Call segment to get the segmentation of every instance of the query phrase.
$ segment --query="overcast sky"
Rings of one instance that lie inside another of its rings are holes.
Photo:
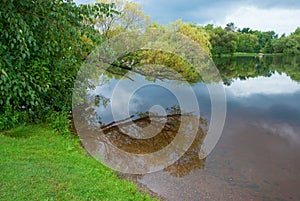
[[[284,33],[288,34],[292,32],[298,27],[300,27],[300,0],[219,0],[134,0],[134,1],[142,4],[146,14],[150,15],[152,20],[164,24],[175,21],[176,19],[180,19],[202,25],[204,24],[211,23],[224,26],[229,22],[234,22],[238,28],[248,27],[264,31],[273,30],[280,34]],[[94,2],[94,0],[75,0],[75,2],[80,3]]]

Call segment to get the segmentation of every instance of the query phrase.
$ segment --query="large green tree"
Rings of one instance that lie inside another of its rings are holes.
[[[259,45],[259,49],[264,53],[273,53],[272,40],[278,38],[278,35],[273,31],[268,31],[264,32],[260,31],[254,31],[253,34],[255,34],[258,38]]]
[[[216,55],[220,57],[223,54],[229,54],[233,55],[233,54],[236,50],[236,41],[237,35],[235,31],[234,33],[234,29],[232,24],[228,24],[228,26],[224,28],[220,27],[215,27],[212,25],[208,25],[203,28],[210,34],[210,42],[212,46],[212,50],[211,51],[213,55]]]
[[[273,49],[275,53],[283,53],[287,55],[291,55],[300,54],[300,28],[297,28],[291,35],[287,36],[283,35],[282,37],[274,39],[272,42]]]
[[[287,39],[286,43],[286,47],[283,52],[283,53],[288,54],[300,54],[300,28],[297,28]]]
[[[19,121],[15,114],[23,111],[30,114],[30,116],[35,117],[39,116],[41,112],[49,110],[61,110],[66,107],[70,106],[71,100],[70,98],[74,80],[78,69],[83,59],[82,50],[88,51],[90,50],[83,41],[83,36],[87,37],[94,36],[89,39],[97,41],[92,27],[86,26],[82,22],[90,20],[90,16],[99,14],[112,15],[112,6],[107,4],[97,4],[93,6],[77,6],[73,1],[55,0],[50,1],[38,0],[2,0],[0,8],[0,86],[0,111],[2,120],[6,118],[6,122],[15,121]],[[2,127],[8,127],[2,121]],[[11,115],[15,119],[8,119]]]
[[[248,33],[241,33],[243,34],[238,34],[237,39],[237,52],[243,52],[252,53],[259,52],[259,46],[258,37],[256,35]]]
[[[175,31],[184,35],[195,41],[206,53],[211,54],[211,49],[212,47],[210,41],[210,35],[206,32],[204,28],[191,23],[183,22],[180,20],[178,20],[174,22],[169,24],[168,27]]]

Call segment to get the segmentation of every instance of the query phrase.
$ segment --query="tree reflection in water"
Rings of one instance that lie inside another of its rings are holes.
[[[83,123],[81,126],[77,125],[76,129],[81,129],[80,132],[86,135],[81,135],[84,145],[92,155],[97,155],[101,143],[103,147],[107,148],[101,152],[104,157],[113,157],[115,161],[119,159],[123,156],[118,155],[114,150],[108,147],[113,146],[128,153],[137,154],[146,154],[156,152],[171,144],[180,131],[179,130],[182,125],[182,121],[194,122],[198,121],[190,128],[193,131],[198,124],[198,130],[195,138],[191,145],[180,158],[180,159],[163,170],[167,172],[171,175],[177,177],[182,177],[189,174],[192,170],[200,169],[205,167],[205,159],[201,160],[199,158],[199,152],[204,139],[207,133],[208,125],[207,121],[192,114],[182,114],[178,106],[174,106],[170,108],[167,108],[168,114],[163,116],[147,113],[138,113],[126,119],[97,126],[95,125],[96,121],[95,114],[93,109],[77,111],[81,113],[82,120],[79,122],[86,122],[86,118],[91,121],[93,115],[95,121],[87,125]],[[154,136],[147,139],[138,139],[129,135],[127,131],[140,133],[151,124],[155,128],[163,128]],[[187,135],[183,138],[189,138],[189,129],[187,128],[183,128]],[[174,153],[178,148],[180,150],[182,145],[177,143],[176,144],[177,148],[174,149]],[[159,164],[159,162],[156,164],[153,160],[153,166]],[[128,162],[129,164],[131,162],[129,157]]]
[[[163,121],[160,120],[166,118],[166,123],[160,133],[154,137],[149,139],[135,139],[120,130],[120,127],[125,128],[136,129],[136,131],[140,133],[139,128],[143,128],[149,125],[151,120],[150,120],[149,116],[143,117],[133,121],[135,125],[132,125],[132,123],[123,123],[110,127],[104,131],[105,135],[110,142],[119,148],[127,152],[138,154],[152,153],[160,150],[171,143],[174,139],[179,129],[182,114],[172,114],[172,115],[152,117],[156,119],[158,124]],[[206,121],[202,118],[200,118],[200,127],[198,131],[195,139],[190,147],[180,159],[170,166],[163,170],[170,173],[170,175],[177,177],[182,177],[189,174],[192,170],[196,169],[205,168],[205,159],[200,161],[199,156],[199,152],[201,148],[202,143],[206,135],[208,125]]]

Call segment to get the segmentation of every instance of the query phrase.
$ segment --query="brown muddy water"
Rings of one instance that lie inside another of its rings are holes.
[[[142,175],[125,175],[146,187],[166,200],[257,200],[265,201],[272,200],[300,200],[300,57],[268,57],[261,59],[249,58],[220,59],[215,62],[222,76],[227,99],[227,117],[222,135],[212,153],[204,160],[199,159],[199,151],[205,138],[210,120],[211,106],[209,95],[205,84],[201,82],[191,84],[197,98],[201,113],[198,119],[199,125],[195,140],[179,160],[160,171]],[[87,149],[97,151],[98,143],[108,143],[129,153],[144,154],[155,152],[170,144],[178,133],[181,117],[178,102],[171,92],[161,87],[150,85],[158,81],[133,73],[128,83],[142,80],[146,85],[132,94],[129,106],[130,116],[126,119],[114,121],[111,112],[110,99],[114,87],[120,79],[103,74],[100,78],[101,82],[93,92],[96,99],[94,106],[81,111],[84,119],[89,118],[89,124],[103,131],[105,138],[98,138],[88,132],[80,136],[83,140],[85,146],[94,146]],[[132,132],[138,135],[142,128],[146,128],[151,122],[157,123],[157,129],[163,121],[163,126],[158,135],[143,139],[125,133]],[[159,105],[166,110],[166,114],[149,117],[148,110],[154,105]],[[124,88],[123,92],[126,93],[126,79],[123,84]],[[180,90],[180,83],[173,89]],[[114,105],[122,110],[123,105]],[[127,122],[129,118],[133,122]]]

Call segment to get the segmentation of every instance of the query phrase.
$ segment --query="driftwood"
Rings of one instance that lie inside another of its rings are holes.
[[[106,125],[104,125],[100,127],[102,131],[105,131],[113,128],[120,127],[128,126],[129,125],[133,123],[127,121],[134,117],[134,115],[131,116],[125,119],[117,121],[112,122]],[[193,116],[191,111],[191,113],[179,114],[172,114],[160,116],[161,115],[156,115],[151,116],[152,120],[153,118],[155,119],[168,118],[184,116]],[[150,117],[148,116],[144,116],[146,117],[142,117],[136,120],[133,120],[133,122],[138,122],[147,120],[150,121]],[[156,121],[154,121],[155,123],[160,124],[160,122]]]

